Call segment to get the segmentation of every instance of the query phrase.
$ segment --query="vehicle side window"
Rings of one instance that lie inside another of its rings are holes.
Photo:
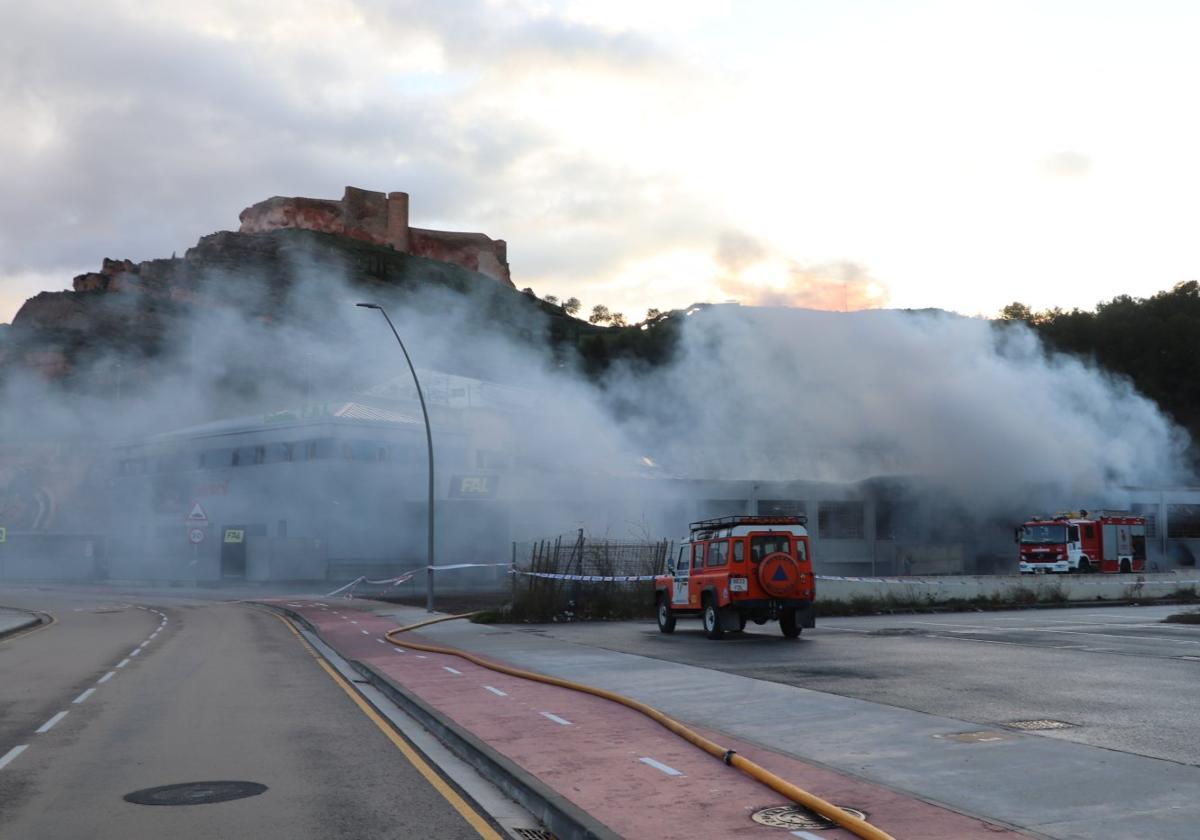
[[[1094,538],[1094,526],[1090,525],[1085,525],[1083,532],[1085,538],[1090,540]]]
[[[1069,532],[1068,541],[1073,543],[1079,541],[1079,526],[1069,526]]]
[[[710,567],[726,565],[728,552],[728,541],[713,542],[710,547],[707,564]]]
[[[807,561],[807,543],[802,539],[796,539],[796,545],[797,549],[796,556],[799,561],[803,563]]]
[[[703,567],[704,563],[705,543],[697,543],[693,545],[693,550],[692,569],[698,569]]]
[[[745,553],[745,546],[744,541],[739,539],[733,542],[733,562],[740,563],[744,561]]]

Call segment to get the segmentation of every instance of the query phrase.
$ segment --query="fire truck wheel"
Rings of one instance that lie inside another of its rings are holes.
[[[802,629],[798,621],[797,611],[792,608],[781,611],[779,620],[782,633],[787,638],[794,639],[799,637]]]
[[[666,597],[660,596],[657,602],[657,606],[656,615],[660,632],[668,634],[674,632],[676,625],[676,617],[672,612]]]
[[[703,612],[703,623],[706,634],[709,639],[716,640],[721,640],[724,636],[724,630],[722,629],[719,612],[714,599],[706,594],[705,598]]]
[[[1089,574],[1092,570],[1090,562],[1087,558],[1081,558],[1078,564],[1078,573],[1083,574]]]
[[[1120,573],[1132,573],[1131,565],[1129,560],[1122,560],[1120,563]]]

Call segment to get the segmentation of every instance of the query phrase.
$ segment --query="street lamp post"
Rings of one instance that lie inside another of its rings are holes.
[[[412,374],[423,416],[427,442],[428,466],[428,511],[427,576],[427,592],[426,605],[427,611],[432,612],[434,607],[434,575],[435,557],[434,516],[435,512],[434,503],[434,462],[431,429],[423,393],[415,369],[406,348],[389,316],[382,306],[372,303],[357,303],[358,307],[377,310],[382,314],[394,334]]]

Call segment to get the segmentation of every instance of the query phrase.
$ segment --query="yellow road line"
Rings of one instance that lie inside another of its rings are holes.
[[[369,719],[381,730],[415,768],[470,825],[486,840],[505,840],[486,820],[425,761],[423,757],[406,742],[392,727],[301,635],[291,621],[277,613],[273,613],[290,630],[324,670],[343,690]]]
[[[49,621],[41,622],[37,624],[6,636],[0,640],[0,645],[16,639],[21,638],[48,627],[57,623],[56,617],[52,614],[43,611],[39,613],[49,618]]]

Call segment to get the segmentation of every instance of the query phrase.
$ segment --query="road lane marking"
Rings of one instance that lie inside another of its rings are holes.
[[[683,773],[650,757],[640,757],[639,761],[652,767],[670,776],[681,777],[685,775]]]
[[[3,769],[13,761],[28,748],[28,745],[19,745],[12,748],[0,758],[0,770]]]
[[[427,655],[417,654],[417,658],[422,659],[428,659]]]
[[[405,653],[405,650],[399,647],[397,647],[393,646],[393,650],[397,653],[401,654]]]
[[[116,665],[116,668],[120,669],[125,667],[129,663],[130,659],[126,658]]]
[[[85,701],[96,691],[96,687],[90,687],[81,693],[73,702],[73,704],[79,704]]]
[[[540,714],[548,719],[561,725],[572,725],[572,722],[556,715],[546,712],[540,712]]]
[[[475,830],[485,840],[503,840],[502,836],[494,830],[482,814],[466,802],[400,734],[323,658],[311,646],[300,634],[293,624],[282,616],[276,615],[296,637],[317,663],[393,744],[425,779]]]
[[[139,649],[143,648],[149,644],[149,640],[147,640],[139,644]]]
[[[359,631],[364,635],[370,635],[369,631],[364,629]]]
[[[351,623],[357,625],[359,622],[356,620],[351,620],[350,624]]]
[[[387,643],[385,639],[381,638],[377,638],[376,641],[382,644],[386,644]]]
[[[97,681],[97,684],[103,684],[115,676],[115,671],[109,671]]]
[[[443,666],[444,670],[452,674],[457,675],[462,675],[462,672],[458,670],[448,666]]]
[[[49,731],[60,721],[67,716],[68,712],[66,711],[61,711],[55,715],[35,731],[35,734],[43,734]]]
[[[133,651],[129,654],[130,658],[135,657],[139,655],[141,651],[141,647]]]
[[[818,836],[806,831],[799,830],[790,832],[792,836],[799,838],[802,840],[822,840]]]
[[[483,687],[488,691],[498,696],[508,696],[506,692],[492,686],[486,685]]]

